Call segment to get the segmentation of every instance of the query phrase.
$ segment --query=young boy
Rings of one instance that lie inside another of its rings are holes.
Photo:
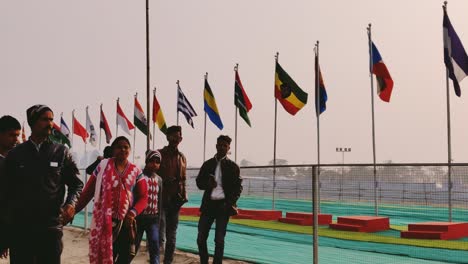
[[[162,189],[162,178],[155,173],[159,170],[161,159],[161,155],[159,151],[155,150],[147,150],[145,161],[146,165],[143,171],[143,177],[140,178],[139,181],[143,180],[147,181],[148,191],[148,204],[146,208],[137,218],[136,250],[138,251],[142,238],[144,232],[146,232],[147,246],[149,252],[151,264],[159,264],[159,234],[160,210],[162,201],[161,197]]]

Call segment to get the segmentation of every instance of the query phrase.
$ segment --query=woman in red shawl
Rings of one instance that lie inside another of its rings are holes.
[[[89,202],[94,196],[94,204],[89,243],[89,255],[91,264],[96,263],[101,264],[110,263],[130,263],[131,257],[131,252],[130,248],[131,242],[132,224],[135,223],[135,217],[143,211],[147,205],[147,190],[146,181],[136,181],[141,174],[141,170],[127,160],[131,149],[129,140],[125,137],[121,136],[116,138],[111,146],[113,150],[113,158],[102,160],[91,176],[84,189],[76,207],[77,212],[81,211]]]

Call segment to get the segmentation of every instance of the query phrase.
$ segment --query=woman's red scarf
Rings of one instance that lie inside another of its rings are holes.
[[[96,186],[95,190],[93,215],[91,225],[91,230],[89,242],[89,254],[90,264],[113,264],[113,248],[112,225],[112,209],[113,203],[112,194],[113,182],[112,178],[115,173],[115,165],[113,159],[105,159],[98,164],[96,179]],[[135,165],[129,164],[127,171],[130,182],[135,182],[136,176],[135,170],[139,170]]]

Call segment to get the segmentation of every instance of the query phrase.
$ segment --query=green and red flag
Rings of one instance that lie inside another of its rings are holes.
[[[234,102],[236,106],[239,110],[240,115],[249,126],[251,126],[250,120],[248,116],[248,112],[252,109],[252,105],[244,89],[237,70],[235,72],[235,98]]]

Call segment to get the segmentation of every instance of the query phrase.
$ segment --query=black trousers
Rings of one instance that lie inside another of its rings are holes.
[[[61,264],[61,255],[63,248],[62,238],[63,234],[62,230],[57,228],[35,228],[21,229],[21,227],[14,227],[10,236],[11,245],[10,243],[10,264]]]
[[[114,241],[113,246],[113,255],[114,263],[117,264],[126,264],[130,263],[133,257],[133,256],[130,255],[130,240],[129,229],[125,226],[127,225],[123,224],[119,233],[116,240]]]
[[[225,202],[224,200],[209,200],[207,206],[207,210],[201,213],[198,225],[198,233],[197,242],[199,251],[200,261],[201,264],[208,264],[209,255],[208,254],[207,241],[212,224],[215,222],[215,236],[214,240],[215,244],[215,249],[214,253],[213,264],[218,264],[222,263],[224,252],[224,241],[227,229],[227,225],[229,221],[229,215],[226,209]]]

